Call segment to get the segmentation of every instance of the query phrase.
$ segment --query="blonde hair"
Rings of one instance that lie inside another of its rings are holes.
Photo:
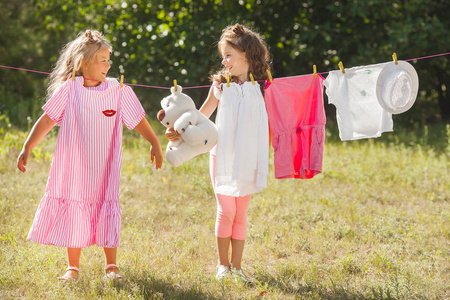
[[[60,52],[60,56],[49,78],[49,82],[47,90],[47,100],[51,97],[59,85],[71,77],[74,69],[76,76],[83,76],[82,65],[91,61],[103,46],[111,52],[112,51],[112,47],[109,41],[98,31],[89,29],[79,34],[76,39],[64,45]]]
[[[220,54],[221,48],[226,42],[235,49],[241,52],[244,52],[249,65],[249,73],[252,73],[255,80],[264,80],[268,79],[267,71],[271,69],[271,61],[267,45],[264,40],[263,36],[247,27],[240,24],[234,24],[226,27],[222,32],[222,34],[218,43],[218,49]],[[221,83],[226,82],[226,76],[228,73],[227,67],[224,67],[211,77],[211,81]],[[239,78],[232,76],[230,81],[239,82]]]

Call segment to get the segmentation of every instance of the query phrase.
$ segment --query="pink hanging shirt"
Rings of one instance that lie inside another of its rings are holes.
[[[325,134],[325,126],[326,120],[323,101],[323,77],[319,75],[316,79],[313,75],[300,76],[274,79],[273,83],[269,83],[265,88],[265,97],[270,129],[272,133],[272,144],[274,151],[274,159],[275,175],[276,179],[289,178],[309,179],[321,173]]]
[[[131,130],[141,121],[145,113],[137,97],[129,86],[121,88],[116,80],[109,80],[94,88],[84,88],[83,77],[76,77],[75,81],[67,80],[43,106],[45,113],[60,126],[58,138],[44,197],[40,203],[28,236],[29,239],[43,244],[77,248],[82,248],[95,244],[101,247],[117,247],[119,243],[121,212],[119,197],[122,145],[122,133],[123,123]]]

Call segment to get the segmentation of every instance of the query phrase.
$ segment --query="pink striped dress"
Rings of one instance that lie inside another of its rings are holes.
[[[67,80],[55,93],[42,108],[46,114],[60,126],[60,130],[44,196],[39,205],[27,239],[43,244],[77,248],[84,248],[95,244],[101,247],[118,247],[121,221],[121,208],[119,202],[119,194],[122,146],[122,135],[123,123],[131,130],[143,119],[145,113],[133,90],[125,85],[122,89],[116,80],[110,79],[95,88],[84,88],[83,77],[76,77],[75,81]]]

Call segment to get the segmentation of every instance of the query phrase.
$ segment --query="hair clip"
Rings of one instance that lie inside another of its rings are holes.
[[[230,87],[230,76],[228,73],[226,76],[227,83],[227,87]]]
[[[253,76],[251,72],[249,75],[249,76],[253,85],[255,85],[254,77]]]
[[[125,76],[121,75],[120,82],[120,87],[122,88],[123,87],[123,83],[124,77]]]
[[[173,80],[175,91],[176,93],[177,91],[177,80]]]
[[[394,61],[397,66],[398,64],[398,62],[396,53],[394,52],[392,56],[393,60]]]
[[[272,84],[273,82],[272,76],[270,70],[267,70],[267,72],[269,79],[269,80]]]
[[[317,70],[316,65],[313,65],[313,70],[314,78],[317,78]]]
[[[343,74],[345,74],[345,72],[344,67],[342,62],[340,61],[338,65]]]
[[[72,76],[72,81],[76,80],[75,79],[75,73],[76,73],[75,69],[73,69]]]

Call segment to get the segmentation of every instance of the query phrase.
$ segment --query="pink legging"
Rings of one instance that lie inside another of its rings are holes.
[[[241,240],[245,240],[247,223],[247,211],[251,195],[252,194],[241,197],[228,196],[220,194],[216,194],[217,204],[217,213],[215,227],[215,233],[218,238],[226,238],[231,236],[232,239]],[[216,155],[210,155],[210,173],[213,185],[215,184],[215,175]]]

